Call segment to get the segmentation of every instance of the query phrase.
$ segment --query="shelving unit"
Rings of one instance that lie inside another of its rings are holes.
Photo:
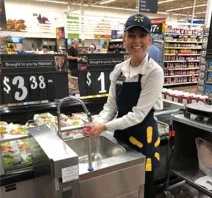
[[[119,52],[124,53],[125,51],[125,50],[123,46],[123,40],[121,39],[112,39],[109,41],[108,48],[108,52],[110,52],[121,53]]]
[[[201,30],[197,30],[178,28],[173,28],[168,32],[164,34],[164,62],[165,86],[172,86],[187,85],[196,84],[198,80],[198,75],[200,67],[200,59],[202,47],[202,37]]]

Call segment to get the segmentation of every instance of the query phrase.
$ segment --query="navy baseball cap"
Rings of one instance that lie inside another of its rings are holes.
[[[125,32],[131,29],[131,28],[138,27],[145,30],[148,33],[150,33],[151,29],[151,22],[149,18],[148,17],[141,14],[136,14],[131,16],[127,19],[127,20],[125,24],[124,32]]]

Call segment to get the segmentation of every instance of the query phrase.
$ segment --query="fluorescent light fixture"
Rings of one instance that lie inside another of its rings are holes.
[[[63,4],[67,5],[69,3],[65,1],[49,0],[35,0],[38,2],[43,2],[52,3],[59,4]]]
[[[181,10],[191,9],[194,7],[192,6],[188,6],[186,7],[178,8],[166,10],[168,12],[176,11]],[[206,4],[198,4],[200,5],[196,5],[195,8],[200,7],[204,7],[208,5]]]
[[[159,1],[158,4],[163,4],[175,1],[178,1],[176,0],[162,0],[164,1]]]
[[[101,5],[108,4],[113,2],[117,0],[104,0],[98,3]]]
[[[204,14],[206,14],[206,12],[196,12],[195,15]]]

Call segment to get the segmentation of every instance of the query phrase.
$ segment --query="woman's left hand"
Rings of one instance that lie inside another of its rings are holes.
[[[92,136],[90,135],[96,136],[100,135],[102,131],[103,133],[103,131],[107,129],[106,128],[105,124],[101,123],[94,122],[90,123],[87,123],[84,128],[83,131],[85,135]]]

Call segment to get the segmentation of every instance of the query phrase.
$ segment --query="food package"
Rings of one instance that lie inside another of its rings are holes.
[[[26,138],[25,140],[21,140],[11,141],[0,143],[0,150],[2,157],[2,159],[3,167],[6,172],[8,171],[17,169],[22,168],[26,166],[28,166],[32,164],[32,157],[30,148],[30,144],[28,140]]]
[[[49,126],[55,126],[56,128],[57,124],[56,122],[57,120],[55,116],[54,116],[50,113],[43,113],[39,114],[35,114],[33,118],[34,121],[37,126],[40,126],[45,124]]]
[[[27,135],[28,133],[28,127],[25,125],[23,125],[11,123],[7,124],[9,123],[2,121],[0,121],[0,138],[5,139],[9,138],[9,140],[12,136],[23,135]]]
[[[202,138],[199,137],[195,139],[197,150],[199,166],[199,169],[204,173],[209,176],[212,176],[212,157],[211,159],[212,153],[212,143]]]

